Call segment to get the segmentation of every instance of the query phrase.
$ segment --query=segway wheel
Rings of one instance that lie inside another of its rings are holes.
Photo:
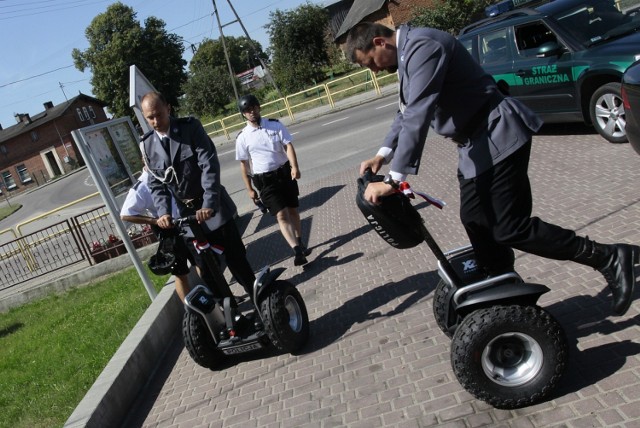
[[[434,292],[433,303],[433,311],[436,322],[441,331],[448,337],[450,338],[454,335],[449,330],[447,320],[448,315],[447,308],[448,306],[447,301],[451,288],[451,287],[447,282],[440,280]]]
[[[218,350],[206,324],[200,315],[189,311],[185,311],[183,319],[182,330],[184,345],[192,359],[199,365],[209,369],[213,369],[217,367],[222,363],[224,356],[221,351]]]
[[[286,281],[276,281],[269,289],[264,298],[259,303],[262,318],[266,332],[274,348],[280,352],[289,353],[294,353],[300,350],[306,344],[309,334],[309,323],[307,310],[301,295],[293,285]]]
[[[565,370],[568,356],[568,346],[564,332],[558,322],[544,310],[536,306],[496,306],[477,310],[466,316],[455,332],[451,346],[451,361],[453,370],[460,384],[476,398],[486,402],[496,408],[511,409],[526,407],[545,399],[557,385]]]

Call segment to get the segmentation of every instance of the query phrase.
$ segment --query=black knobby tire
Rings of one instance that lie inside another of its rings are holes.
[[[451,361],[453,370],[460,384],[475,397],[497,408],[510,409],[525,407],[543,400],[554,390],[565,370],[568,356],[568,346],[564,332],[559,323],[549,314],[538,306],[496,306],[477,310],[465,317],[454,335],[451,346]]]
[[[441,331],[450,338],[454,335],[448,330],[447,321],[448,317],[447,308],[447,299],[451,289],[451,286],[447,282],[440,280],[434,292],[433,303],[433,311],[436,322]]]
[[[280,352],[289,353],[294,353],[300,350],[306,344],[309,334],[309,323],[307,310],[301,295],[293,285],[286,281],[276,281],[267,291],[265,296],[259,303],[260,310],[265,330],[274,348]]]
[[[192,359],[199,365],[206,368],[213,369],[220,365],[224,359],[224,355],[217,348],[209,330],[206,324],[200,315],[186,310],[183,318],[182,331],[184,345]]]
[[[600,135],[610,142],[615,144],[628,142],[625,130],[625,116],[623,102],[621,94],[621,84],[618,82],[611,82],[601,86],[595,91],[591,97],[589,105],[589,112],[592,125]]]

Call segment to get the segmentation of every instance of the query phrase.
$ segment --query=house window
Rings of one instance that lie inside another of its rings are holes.
[[[76,108],[76,110],[78,117],[80,121],[84,121],[85,119],[85,118],[80,108]]]
[[[28,183],[32,181],[32,180],[24,164],[16,166],[16,170],[17,172],[21,182],[24,183]]]
[[[92,107],[93,106],[88,106],[89,113],[91,118],[96,118],[96,115]]]
[[[1,173],[4,184],[7,190],[11,190],[17,188],[17,186],[10,172],[6,171],[5,171]]]

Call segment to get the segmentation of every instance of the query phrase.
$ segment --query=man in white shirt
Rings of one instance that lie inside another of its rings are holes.
[[[294,252],[294,266],[307,264],[306,256],[311,253],[302,242],[301,223],[298,210],[299,204],[299,190],[297,182],[300,176],[296,154],[292,142],[292,138],[285,126],[276,119],[262,118],[260,114],[260,104],[254,95],[245,95],[239,99],[239,109],[248,123],[236,139],[236,160],[241,161],[241,174],[250,198],[255,202],[261,200],[264,205],[277,220],[282,234]],[[260,195],[253,189],[254,184]]]

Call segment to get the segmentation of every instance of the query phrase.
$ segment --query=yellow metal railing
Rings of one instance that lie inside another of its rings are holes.
[[[295,120],[295,114],[320,106],[327,105],[334,110],[336,100],[343,99],[361,93],[373,90],[377,96],[381,95],[381,86],[397,81],[397,74],[388,74],[378,77],[367,68],[330,81],[325,84],[318,85],[273,101],[261,105],[262,115],[270,117],[281,117],[287,115],[291,120]],[[211,138],[223,135],[228,139],[232,139],[231,133],[235,130],[239,130],[245,126],[244,120],[240,113],[235,114],[204,124],[205,129]]]

